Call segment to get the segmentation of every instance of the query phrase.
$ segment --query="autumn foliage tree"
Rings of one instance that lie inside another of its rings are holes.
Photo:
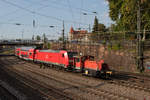
[[[138,6],[138,1],[140,5],[141,10],[140,8],[141,16],[140,15],[141,19],[141,29],[144,30],[144,29],[147,30],[150,28],[150,0],[106,0],[109,2],[109,6],[110,12],[109,10],[109,15],[112,20],[116,22],[116,26],[117,28],[115,29],[120,30],[124,30],[133,31],[137,30],[137,10],[139,9]]]

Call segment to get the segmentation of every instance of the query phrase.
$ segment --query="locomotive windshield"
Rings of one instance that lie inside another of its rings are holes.
[[[68,52],[68,57],[70,58],[74,58],[72,57],[77,56],[77,52]]]
[[[78,58],[77,57],[76,62],[80,62],[80,58]]]

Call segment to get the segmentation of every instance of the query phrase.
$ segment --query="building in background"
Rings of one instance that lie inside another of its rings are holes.
[[[81,42],[85,41],[83,42],[89,42],[90,41],[90,37],[91,33],[90,33],[86,30],[74,30],[72,26],[69,33],[69,40],[72,41],[81,41],[79,42],[83,41]]]

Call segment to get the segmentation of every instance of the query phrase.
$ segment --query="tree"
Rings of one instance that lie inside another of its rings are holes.
[[[98,32],[105,32],[106,30],[106,26],[103,24],[99,23],[98,26]]]
[[[49,43],[47,43],[47,48],[50,49],[51,48],[51,44]]]
[[[104,37],[105,34],[103,33],[107,31],[107,30],[105,25],[101,23],[98,22],[98,18],[95,16],[94,22],[93,29],[91,36],[91,40],[93,41],[97,41],[98,42],[102,36],[103,35]]]
[[[149,22],[150,18],[150,10],[147,8],[150,8],[150,0],[108,0],[109,4],[109,10],[110,8],[109,15],[110,16],[112,20],[116,22],[116,30],[124,30],[122,31],[126,30],[133,31],[137,30],[137,19],[138,1],[140,2],[141,12],[140,10],[141,14],[141,28],[142,30],[146,29],[146,30],[150,28],[150,20]]]
[[[58,41],[63,41],[63,38],[61,37],[59,37]]]
[[[42,37],[42,41],[44,42],[43,48],[48,48],[48,39],[45,34],[45,32]]]
[[[98,20],[96,16],[95,17],[94,22],[93,31],[91,32],[95,33],[98,32]]]
[[[41,40],[41,37],[38,35],[37,34],[36,40]]]
[[[32,37],[32,40],[34,40],[34,34]]]
[[[115,24],[111,24],[110,27],[108,27],[109,32],[113,32],[115,29],[116,25]]]
[[[48,39],[45,34],[44,32],[43,36],[43,40],[45,44],[46,43]]]
[[[59,36],[58,41],[63,41],[63,39],[64,38],[60,37]],[[64,39],[64,42],[67,42],[67,37],[65,35]]]
[[[98,22],[98,18],[95,16],[93,28],[93,31],[91,32],[96,33],[105,32],[106,30],[106,26],[103,24]]]

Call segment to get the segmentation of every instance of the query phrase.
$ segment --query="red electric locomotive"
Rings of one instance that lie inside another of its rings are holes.
[[[34,61],[35,60],[37,62],[44,63],[48,64],[57,65],[61,67],[69,69],[72,68],[73,64],[73,56],[78,54],[75,52],[68,52],[64,50],[36,50],[35,57]]]

